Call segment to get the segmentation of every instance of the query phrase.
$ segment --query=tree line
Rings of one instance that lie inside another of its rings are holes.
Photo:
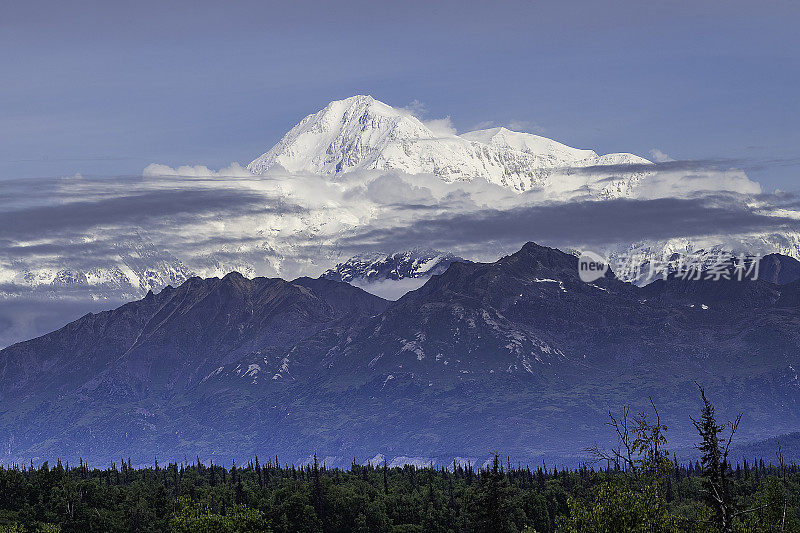
[[[228,467],[196,461],[135,468],[127,460],[101,469],[61,462],[0,467],[0,532],[90,532],[94,531],[245,532],[522,532],[526,533],[696,531],[800,531],[800,466],[785,463],[778,449],[775,460],[729,461],[728,451],[739,420],[724,425],[716,420],[714,409],[702,390],[703,410],[695,422],[702,459],[679,465],[666,449],[666,430],[654,405],[650,412],[609,414],[609,425],[617,435],[618,445],[609,450],[590,448],[598,461],[575,468],[520,465],[496,453],[486,466],[454,463],[448,467],[425,467],[352,464],[348,469],[330,468],[316,460],[306,465],[281,464],[277,458],[253,458],[244,465]]]

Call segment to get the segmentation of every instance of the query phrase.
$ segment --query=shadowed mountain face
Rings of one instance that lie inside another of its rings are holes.
[[[800,262],[793,258],[779,254],[768,254],[761,259],[759,267],[759,278],[772,283],[783,285],[800,279]]]
[[[247,279],[235,272],[221,279],[192,278],[176,289],[169,287],[157,295],[150,293],[142,300],[125,305],[113,311],[88,315],[51,334],[7,348],[0,359],[1,393],[4,400],[47,392],[67,392],[77,387],[94,396],[103,391],[116,399],[122,397],[136,399],[155,393],[179,392],[195,386],[209,371],[247,356],[265,357],[284,352],[300,341],[323,329],[344,322],[356,322],[360,317],[378,313],[386,307],[384,300],[339,283],[303,278],[290,282],[279,279]]]
[[[456,263],[398,301],[388,302],[344,283],[323,279],[247,279],[235,273],[220,279],[195,279],[111,311],[85,317],[51,334],[0,351],[0,431],[4,461],[82,457],[99,462],[130,455],[140,462],[197,455],[223,460],[261,452],[299,462],[314,453],[344,464],[376,455],[420,457],[449,463],[456,456],[482,461],[490,450],[501,450],[520,460],[576,461],[588,445],[612,439],[604,427],[607,411],[628,404],[635,409],[655,401],[677,447],[693,440],[688,416],[698,410],[695,380],[705,385],[723,418],[744,411],[740,435],[746,440],[796,431],[800,428],[800,306],[800,281],[780,285],[766,281],[685,281],[672,278],[641,288],[618,281],[611,273],[590,284],[579,280],[575,256],[529,243],[516,253],[491,264]]]

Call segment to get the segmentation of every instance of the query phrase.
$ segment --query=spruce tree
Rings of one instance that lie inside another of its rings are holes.
[[[702,440],[697,447],[702,453],[701,463],[702,467],[703,487],[706,502],[713,511],[713,521],[721,532],[727,533],[731,531],[732,505],[729,487],[729,466],[727,460],[728,446],[721,445],[720,436],[725,429],[725,425],[719,425],[716,420],[714,407],[707,398],[702,387],[699,387],[703,404],[700,421],[692,420]],[[736,423],[732,424],[729,445],[738,424],[738,418]]]
[[[313,505],[318,517],[323,518],[324,514],[324,497],[317,456],[315,452],[312,474],[313,476]]]
[[[383,476],[384,494],[387,495],[389,494],[388,481],[388,468],[386,459],[384,456],[383,469]]]
[[[263,476],[262,472],[257,455],[255,457],[255,468],[257,475],[259,487],[262,488],[264,487]]]

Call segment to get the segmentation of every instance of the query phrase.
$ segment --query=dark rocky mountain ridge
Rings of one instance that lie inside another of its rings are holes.
[[[236,273],[221,278],[195,279],[111,311],[88,315],[55,332],[0,351],[0,438],[5,461],[81,457],[100,462],[130,455],[142,462],[199,455],[222,460],[259,453],[301,460],[314,453],[345,464],[379,454],[449,461],[454,457],[482,459],[493,449],[523,460],[577,461],[592,442],[611,437],[604,428],[606,410],[657,402],[676,445],[688,445],[693,437],[687,417],[697,410],[695,379],[717,400],[721,416],[743,410],[742,439],[759,439],[800,430],[800,310],[800,282],[660,280],[642,288],[617,280],[611,272],[592,284],[579,280],[575,256],[531,243],[494,263],[452,263],[445,272],[392,303],[344,283],[323,279],[247,279]]]

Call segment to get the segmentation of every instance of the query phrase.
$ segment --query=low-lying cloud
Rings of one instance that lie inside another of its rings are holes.
[[[179,224],[183,217],[191,218],[211,213],[221,216],[236,214],[272,212],[282,213],[299,208],[295,206],[277,205],[264,205],[264,197],[250,191],[223,188],[201,190],[183,189],[157,190],[86,201],[74,201],[52,205],[42,205],[0,212],[0,239],[38,239],[55,233],[62,234],[110,225],[133,225],[140,226],[155,223],[155,219],[168,218]]]
[[[85,268],[101,258],[112,260],[135,241],[175,258],[193,272],[206,275],[258,263],[259,269],[247,268],[249,274],[285,276],[316,275],[350,253],[420,247],[472,252],[482,259],[497,253],[497,245],[510,246],[532,240],[567,246],[703,235],[794,230],[794,197],[763,195],[759,186],[739,170],[721,170],[695,162],[674,161],[651,165],[585,168],[551,176],[553,187],[519,193],[481,180],[447,183],[433,176],[374,171],[356,172],[335,177],[273,173],[256,177],[236,163],[218,172],[201,166],[170,167],[150,164],[142,176],[97,179],[77,178],[4,184],[13,200],[0,213],[0,283],[14,271],[42,269]],[[19,196],[25,185],[36,194]]]
[[[236,163],[218,171],[201,166],[170,167],[150,164],[140,176],[54,178],[34,180],[4,180],[0,187],[6,201],[0,208],[0,298],[57,298],[67,290],[79,300],[81,294],[96,301],[138,297],[149,289],[179,283],[188,275],[221,276],[234,269],[250,276],[314,276],[357,253],[417,248],[440,249],[474,260],[492,260],[530,241],[565,248],[624,246],[634,241],[685,238],[712,240],[728,235],[799,235],[800,201],[794,194],[763,194],[759,185],[728,163],[668,161],[651,165],[585,168],[551,173],[549,186],[520,193],[480,180],[446,183],[434,176],[375,171],[354,172],[334,177],[274,172],[257,177]],[[385,296],[396,297],[406,288],[396,284],[385,287]],[[793,238],[786,237],[780,246],[793,246]],[[764,246],[765,239],[749,241]]]
[[[605,201],[589,201],[522,206],[506,210],[488,209],[445,217],[422,217],[401,228],[368,229],[342,239],[341,244],[355,250],[367,247],[383,248],[409,248],[425,246],[449,250],[495,244],[505,247],[530,241],[564,247],[599,247],[642,240],[662,240],[677,237],[704,237],[714,235],[800,231],[800,219],[786,216],[764,215],[736,197],[718,198],[687,199],[666,198],[649,200],[618,199]]]

